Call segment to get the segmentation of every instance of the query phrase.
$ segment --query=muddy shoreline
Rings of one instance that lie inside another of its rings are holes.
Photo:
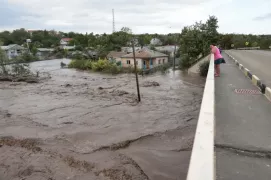
[[[179,70],[165,75],[159,73],[139,78],[142,98],[142,102],[137,104],[136,97],[135,78],[133,74],[125,74],[114,76],[83,72],[69,69],[61,69],[54,65],[61,63],[50,60],[51,64],[46,64],[46,68],[38,63],[39,69],[50,73],[51,78],[35,84],[29,84],[22,82],[0,82],[0,179],[29,180],[35,179],[54,180],[74,179],[87,180],[91,179],[96,180],[144,180],[185,179],[187,171],[203,90],[204,80],[184,76]]]

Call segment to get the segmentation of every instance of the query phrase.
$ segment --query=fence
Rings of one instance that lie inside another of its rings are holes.
[[[214,140],[214,126],[215,126],[214,107],[215,97],[214,92],[215,92],[214,87],[214,55],[212,54],[210,58],[210,63],[204,91],[197,127],[192,151],[189,168],[187,178],[187,180],[215,180],[215,173]]]

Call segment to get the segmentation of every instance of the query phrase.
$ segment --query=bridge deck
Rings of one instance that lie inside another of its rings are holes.
[[[235,93],[235,89],[245,89],[258,90],[251,83],[230,59],[224,54],[227,64],[221,65],[221,77],[215,79],[215,99],[216,133],[215,141],[216,147],[216,164],[217,180],[253,180],[257,179],[266,180],[270,180],[271,174],[271,159],[267,156],[270,151],[271,153],[271,104],[262,94],[258,95],[248,94],[241,94]],[[238,59],[237,53],[233,52],[232,55]],[[239,59],[241,63],[241,58]]]
[[[230,54],[242,64],[244,65],[244,67],[249,69],[252,73],[253,74],[259,77],[267,86],[271,87],[271,51],[253,50],[231,50],[227,52]]]

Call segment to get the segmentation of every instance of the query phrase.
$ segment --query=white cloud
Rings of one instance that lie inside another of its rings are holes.
[[[108,33],[112,32],[112,9],[115,8],[115,19],[117,31],[124,26],[130,27],[134,33],[159,33],[180,32],[184,25],[192,25],[195,21],[206,20],[209,15],[215,15],[219,18],[220,30],[223,32],[249,31],[259,33],[263,32],[263,30],[256,31],[255,24],[260,25],[253,19],[263,16],[269,12],[266,4],[270,4],[269,0],[258,0],[257,2],[250,0],[237,0],[239,1],[227,0],[220,1],[214,0],[173,0],[169,1],[165,0],[139,0],[135,1],[121,0],[58,0],[8,0],[8,5],[14,9],[20,9],[19,18],[22,21],[17,21],[17,26],[33,29],[54,29],[64,31],[91,32],[98,33]],[[246,22],[246,29],[240,27],[240,22]],[[259,8],[252,12],[251,8],[254,8],[257,3]],[[11,23],[2,26],[9,28]],[[244,14],[245,10],[249,10],[248,14]],[[259,15],[260,11],[264,15]],[[261,26],[266,27],[266,25]]]

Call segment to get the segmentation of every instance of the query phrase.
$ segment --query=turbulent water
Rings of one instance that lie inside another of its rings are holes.
[[[168,180],[185,179],[187,171],[193,139],[203,91],[204,79],[190,77],[179,71],[171,72],[164,74],[158,73],[147,76],[139,76],[141,98],[143,102],[137,103],[136,85],[134,74],[123,74],[115,76],[60,68],[60,62],[69,63],[68,59],[35,62],[31,64],[31,68],[34,72],[39,71],[41,76],[52,77],[37,84],[0,82],[0,179],[8,179],[19,180],[23,179],[56,180],[69,179],[92,180]],[[157,82],[161,86],[151,86]]]

